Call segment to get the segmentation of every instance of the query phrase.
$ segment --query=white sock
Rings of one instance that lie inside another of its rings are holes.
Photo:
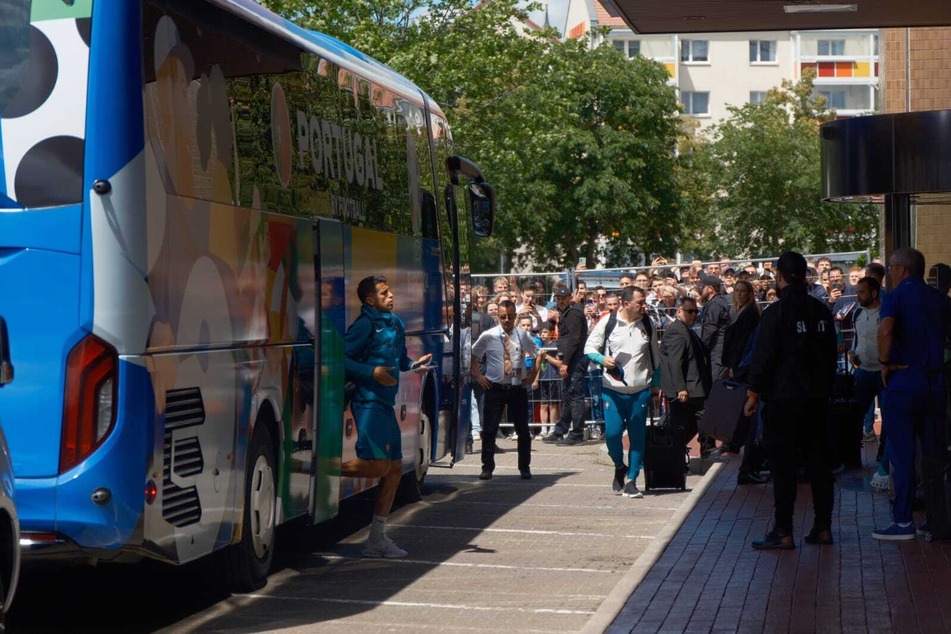
[[[381,542],[384,536],[385,524],[388,517],[382,516],[374,515],[371,523],[369,540],[373,542]]]

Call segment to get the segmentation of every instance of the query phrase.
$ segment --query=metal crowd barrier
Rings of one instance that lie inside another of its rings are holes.
[[[564,392],[564,381],[560,378],[538,379],[538,387],[528,388],[529,414],[529,426],[533,434],[544,436],[551,432],[558,421],[563,410]],[[586,438],[597,439],[604,436],[604,415],[602,393],[602,369],[591,363],[587,373],[585,407]],[[676,309],[658,305],[651,307],[650,315],[653,319],[655,335],[660,342],[667,327],[675,319]],[[842,336],[842,342],[846,349],[850,349],[854,335],[854,323],[853,318],[857,303],[844,318],[836,321],[836,329]],[[514,427],[506,409],[500,424],[500,432],[509,436],[514,432]],[[844,368],[847,361],[847,353],[839,353],[839,368]],[[771,302],[757,301],[762,312]],[[857,302],[854,295],[850,295],[846,298]],[[699,329],[699,323],[695,328]]]

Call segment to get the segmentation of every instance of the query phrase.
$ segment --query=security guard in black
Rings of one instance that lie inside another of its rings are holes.
[[[787,251],[778,260],[779,300],[764,311],[754,347],[748,380],[750,389],[745,410],[749,415],[756,412],[758,399],[763,401],[763,435],[771,463],[775,503],[775,527],[765,538],[753,543],[754,548],[793,548],[792,529],[796,490],[797,459],[801,455],[811,484],[815,515],[813,529],[805,539],[806,543],[831,544],[831,519],[833,503],[833,480],[827,456],[827,420],[836,364],[836,336],[831,313],[822,302],[809,295],[805,282],[806,263],[802,255]]]

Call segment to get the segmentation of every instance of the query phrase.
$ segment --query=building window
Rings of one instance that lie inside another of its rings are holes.
[[[879,56],[879,45],[880,47],[879,38],[879,34],[872,34],[872,56]]]
[[[818,47],[818,56],[841,56],[845,54],[845,40],[825,40],[821,39],[817,41]]]
[[[709,45],[708,40],[681,40],[681,62],[709,62],[709,57],[708,51]]]
[[[763,103],[765,101],[767,93],[766,91],[751,91],[749,97],[749,103],[754,105]]]
[[[772,63],[776,62],[776,41],[764,40],[750,40],[749,45],[749,59],[750,63]]]
[[[683,103],[686,114],[694,116],[707,116],[710,114],[709,109],[709,92],[688,92],[686,91],[681,93],[681,102]]]
[[[612,41],[615,49],[622,54],[626,54],[627,56],[632,58],[640,54],[640,40],[629,40],[617,39]]]
[[[841,110],[846,108],[846,92],[842,90],[823,90],[818,92],[826,99],[826,107],[832,109]]]

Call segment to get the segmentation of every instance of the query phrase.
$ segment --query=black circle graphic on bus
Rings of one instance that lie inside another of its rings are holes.
[[[37,110],[47,101],[55,86],[58,74],[58,63],[54,47],[45,35],[36,28],[31,26],[30,31],[30,52],[27,64],[17,79],[22,81],[16,94],[2,110],[2,117],[8,119],[21,117]]]
[[[91,18],[76,18],[76,24],[79,35],[88,48],[91,44]]]
[[[84,139],[68,136],[58,136],[45,139],[32,147],[24,156],[17,169],[14,181],[14,189],[17,202],[26,207],[48,207],[75,203],[82,199],[82,172],[84,148]]]

